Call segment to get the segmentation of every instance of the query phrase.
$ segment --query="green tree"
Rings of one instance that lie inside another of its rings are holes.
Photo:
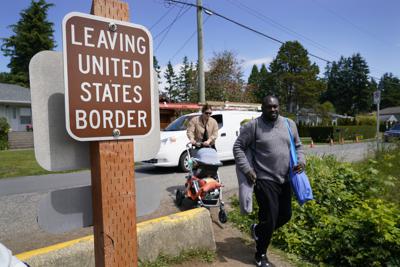
[[[268,70],[265,64],[262,64],[259,75],[259,87],[258,85],[259,90],[257,93],[257,102],[261,103],[264,97],[268,95],[277,95],[277,92],[273,90],[273,84],[272,75]]]
[[[16,83],[14,82],[13,82],[11,74],[6,72],[1,72],[0,75],[0,83]]]
[[[272,76],[270,84],[270,92],[275,94],[279,97],[283,107],[286,107],[286,111],[293,113],[303,107],[311,107],[318,102],[320,95],[324,90],[324,83],[318,79],[319,69],[315,63],[311,64],[309,59],[307,50],[297,41],[288,41],[281,46],[275,59],[271,62],[270,67],[271,74]]]
[[[196,85],[197,85],[196,78],[197,78],[196,71],[194,68],[193,63],[188,61],[188,58],[185,56],[183,59],[182,65],[178,76],[178,85],[180,92],[180,101],[193,101],[197,102],[197,99],[194,99],[197,94],[197,90]]]
[[[10,69],[10,82],[19,84],[23,86],[29,87],[29,63],[32,57],[37,53],[43,50],[51,50],[55,47],[53,24],[47,20],[47,14],[48,10],[53,4],[48,3],[44,0],[32,1],[28,8],[23,10],[20,14],[20,19],[17,23],[10,26],[14,34],[11,37],[2,39],[2,43],[1,50],[6,57],[10,57],[10,62],[8,66]]]
[[[249,85],[253,85],[257,86],[259,83],[259,71],[257,65],[254,64],[252,68],[251,72],[248,79],[248,83]]]
[[[332,62],[332,64],[327,65],[326,77],[327,81],[327,90],[323,95],[322,100],[332,102],[339,113],[343,113],[355,115],[361,112],[366,112],[371,110],[372,102],[372,93],[374,89],[368,78],[369,70],[367,63],[361,56],[360,54],[356,54],[351,57],[345,58],[342,56],[338,62]]]
[[[250,75],[249,75],[247,84],[245,87],[244,97],[246,100],[246,102],[257,102],[257,98],[256,95],[259,90],[258,85],[259,87],[259,71],[257,65],[254,64],[251,71]]]
[[[334,105],[331,102],[327,101],[323,103],[322,104],[318,103],[315,104],[313,108],[315,112],[321,116],[322,118],[322,124],[325,125],[329,125],[331,124],[331,120],[330,113],[334,113],[335,111]]]
[[[383,108],[398,106],[400,106],[400,80],[391,73],[385,73],[380,80],[379,84],[379,88],[382,92],[381,93],[381,100],[380,107]]]
[[[230,101],[235,102],[242,101],[244,95],[243,86],[244,82],[242,78],[243,76],[243,72],[239,61],[234,53],[230,51],[224,51],[219,53],[215,53],[213,57],[209,63],[209,70],[205,76],[206,98],[209,102],[210,100],[219,101]]]
[[[170,61],[169,61],[167,65],[167,69],[165,70],[164,77],[166,80],[166,85],[164,89],[165,89],[166,95],[171,102],[176,102],[180,101],[180,94],[179,89],[177,85],[177,78],[173,67]]]
[[[157,59],[154,55],[153,57],[153,69],[156,71],[158,80],[158,84],[162,83],[161,82],[161,68]]]
[[[373,91],[369,79],[369,68],[367,62],[363,59],[359,53],[352,56],[352,72],[353,80],[352,78],[354,94],[353,101],[354,101],[353,106],[352,114],[357,114],[361,112],[367,112],[371,111],[372,103],[373,105],[372,95]]]

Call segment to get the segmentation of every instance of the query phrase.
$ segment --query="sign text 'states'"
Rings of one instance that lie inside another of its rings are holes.
[[[154,96],[152,90],[152,41],[149,33],[144,27],[124,22],[114,21],[100,17],[77,13],[70,13],[64,19],[63,25],[64,45],[64,66],[66,93],[66,122],[68,131],[72,137],[78,140],[101,140],[114,139],[113,132],[117,128],[121,134],[118,138],[129,138],[146,135],[151,131],[153,110],[152,100]]]

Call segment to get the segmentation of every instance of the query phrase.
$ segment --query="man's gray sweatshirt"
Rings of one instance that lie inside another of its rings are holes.
[[[233,148],[233,152],[237,167],[244,173],[249,172],[251,168],[245,153],[249,148],[253,156],[253,160],[254,170],[258,179],[262,179],[271,180],[282,184],[288,180],[290,159],[290,139],[285,117],[279,116],[275,122],[267,121],[261,116],[246,124],[241,128],[239,136],[235,142]],[[293,135],[299,163],[305,164],[305,159],[301,143],[296,125],[291,119],[288,119]]]

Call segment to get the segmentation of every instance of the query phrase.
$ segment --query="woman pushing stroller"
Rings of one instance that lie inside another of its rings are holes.
[[[189,122],[187,129],[187,135],[189,139],[193,146],[198,146],[199,143],[201,147],[210,147],[216,149],[215,145],[215,141],[218,135],[218,125],[216,120],[211,117],[212,111],[211,106],[205,104],[202,108],[202,114],[198,116],[193,117]]]

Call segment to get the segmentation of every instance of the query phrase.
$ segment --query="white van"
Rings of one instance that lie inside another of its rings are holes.
[[[189,141],[186,132],[186,128],[190,119],[201,114],[202,113],[191,113],[180,117],[167,126],[160,134],[161,142],[159,151],[155,158],[144,162],[159,167],[174,167],[178,166],[183,171],[188,171],[186,145]],[[226,110],[213,110],[212,117],[217,121],[219,129],[218,132],[218,137],[216,141],[216,145],[218,156],[221,161],[229,160],[233,160],[233,145],[240,131],[241,122],[246,119],[253,119],[260,116],[262,112],[248,111]]]

